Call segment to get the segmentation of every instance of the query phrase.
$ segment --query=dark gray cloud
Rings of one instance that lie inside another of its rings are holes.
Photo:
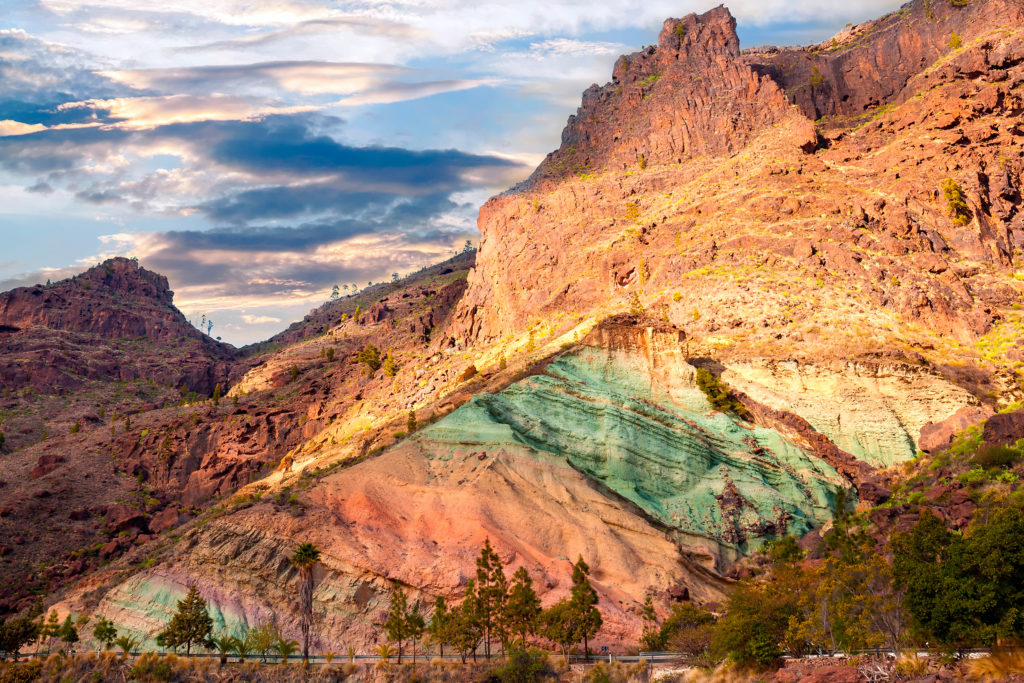
[[[9,119],[31,124],[38,123],[49,125],[79,122],[90,116],[91,112],[58,111],[56,107],[66,102],[89,98],[109,98],[122,96],[130,90],[125,86],[96,73],[96,58],[86,53],[43,41],[19,30],[3,29],[0,33],[0,119]]]

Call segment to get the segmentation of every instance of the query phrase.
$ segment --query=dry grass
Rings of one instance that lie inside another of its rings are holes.
[[[988,656],[970,660],[965,667],[971,679],[983,681],[1005,681],[1012,675],[1024,675],[1024,652],[1018,650],[1012,651],[1000,651],[996,650]]]
[[[927,670],[928,664],[928,660],[925,658],[918,657],[916,653],[901,653],[895,664],[895,672],[906,677],[913,678],[923,675]]]

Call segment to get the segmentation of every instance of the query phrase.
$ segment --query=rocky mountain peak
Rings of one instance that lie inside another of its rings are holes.
[[[165,276],[148,270],[140,266],[137,260],[121,257],[115,257],[96,266],[77,277],[88,282],[94,287],[126,296],[153,299],[169,305],[173,303],[173,293]]]
[[[50,284],[19,288],[0,294],[0,323],[9,333],[33,326],[51,329],[96,334],[109,339],[143,337],[154,339],[170,339],[184,336],[201,337],[200,333],[192,327],[173,305],[173,295],[166,277],[142,268],[135,259],[119,258],[108,260],[79,275]]]
[[[698,156],[727,154],[738,150],[762,129],[788,120],[796,126],[790,138],[798,145],[813,149],[816,138],[811,122],[792,110],[784,93],[770,77],[760,75],[741,60],[735,20],[726,8],[719,7],[704,14],[666,20],[657,44],[618,59],[609,84],[587,88],[578,112],[570,117],[563,133],[561,147],[544,161],[527,185],[614,170],[642,169],[653,163],[679,163]]]

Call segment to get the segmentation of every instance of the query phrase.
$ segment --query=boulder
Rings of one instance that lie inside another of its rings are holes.
[[[145,514],[138,510],[125,505],[112,505],[107,509],[106,516],[106,522],[107,526],[111,531],[118,532],[134,528],[143,531],[147,529],[147,518]]]
[[[66,460],[63,456],[55,454],[44,454],[39,457],[35,467],[30,473],[30,478],[34,480],[52,472],[59,468]]]
[[[967,428],[988,419],[994,412],[986,407],[966,406],[961,408],[954,414],[938,423],[928,422],[921,429],[918,441],[918,449],[928,453],[934,453],[944,450],[950,446],[955,435]]]
[[[982,435],[983,442],[985,446],[1005,445],[1012,445],[1018,440],[1024,438],[1024,409],[1013,412],[994,415],[987,420]]]
[[[149,524],[149,530],[154,534],[158,534],[177,525],[179,521],[180,513],[176,508],[168,507],[154,515]]]

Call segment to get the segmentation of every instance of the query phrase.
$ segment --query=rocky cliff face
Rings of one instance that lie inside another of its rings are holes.
[[[987,400],[995,393],[1018,397],[1012,359],[991,349],[1021,336],[1015,263],[1024,232],[1020,211],[1021,143],[1014,117],[1024,106],[1018,85],[1024,80],[1020,3],[1009,0],[960,6],[917,0],[888,18],[852,30],[813,49],[738,53],[732,19],[724,9],[667,22],[656,46],[619,60],[610,84],[590,89],[565,131],[563,145],[544,162],[530,181],[488,202],[479,214],[482,239],[477,265],[446,342],[458,346],[518,338],[541,326],[555,326],[557,336],[581,318],[596,320],[637,302],[687,331],[696,352],[719,358],[782,360],[885,358],[930,367]],[[958,186],[966,207],[953,216],[941,182],[948,178]],[[577,317],[554,325],[554,317],[567,312]]]
[[[1013,65],[1023,57],[1017,48],[1001,39],[1019,29],[1024,19],[1024,5],[1018,0],[991,0],[955,3],[944,0],[909,2],[898,11],[880,19],[849,27],[830,40],[810,48],[761,48],[745,52],[743,61],[784,88],[786,95],[809,119],[840,128],[883,105],[901,104],[920,92],[915,80],[950,54],[951,44],[971,45],[977,42],[983,49],[970,58],[981,57],[965,74],[984,75],[991,71]]]
[[[685,336],[673,327],[619,315],[597,327],[578,344],[528,371],[526,377],[477,393],[451,413],[367,461],[348,458],[324,469],[325,441],[308,456],[297,448],[295,473],[282,472],[246,487],[216,515],[209,514],[183,529],[180,543],[161,542],[147,553],[161,560],[107,592],[103,572],[78,587],[63,608],[100,614],[149,639],[190,584],[199,584],[229,633],[274,618],[288,631],[296,631],[298,618],[288,597],[295,574],[285,558],[297,542],[313,541],[324,551],[315,598],[322,613],[321,644],[326,649],[352,644],[364,651],[381,638],[380,624],[393,586],[400,585],[426,603],[439,594],[457,601],[474,571],[474,558],[488,537],[508,567],[527,566],[546,605],[568,591],[569,559],[583,553],[592,568],[605,620],[600,642],[628,643],[640,635],[643,596],[653,594],[661,607],[686,598],[709,604],[721,600],[734,561],[785,533],[801,536],[831,521],[841,490],[849,504],[883,502],[888,494],[872,480],[871,468],[835,446],[788,407],[818,419],[830,406],[806,412],[807,405],[768,407],[743,394],[756,419],[751,423],[713,409],[695,383],[696,368],[687,361]],[[867,395],[882,395],[883,377],[861,388],[847,410],[879,411]],[[751,375],[745,390],[772,387],[777,394],[761,393],[766,402],[784,394],[780,379]],[[923,402],[918,416],[941,420],[948,405]],[[898,445],[872,444],[893,461],[904,456]],[[843,422],[833,434],[865,439]],[[939,387],[942,379],[913,377],[906,380]]]

